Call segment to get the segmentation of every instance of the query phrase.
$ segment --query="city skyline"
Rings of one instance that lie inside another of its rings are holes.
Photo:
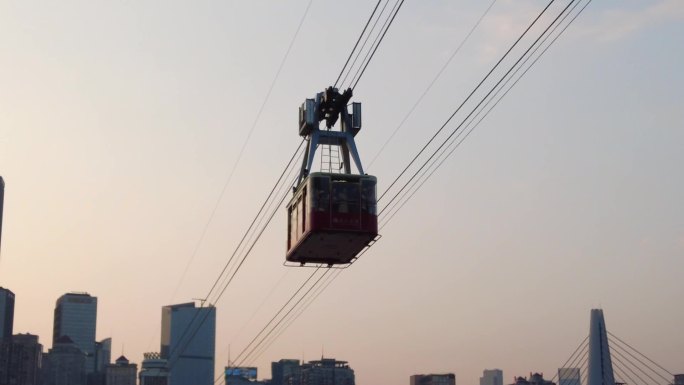
[[[459,385],[477,384],[484,368],[500,368],[506,383],[533,370],[553,374],[587,333],[587,310],[604,308],[610,329],[674,372],[682,372],[684,310],[677,305],[684,292],[678,278],[684,267],[683,146],[684,60],[684,3],[674,0],[593,1],[541,59],[381,232],[382,238],[357,263],[342,272],[299,318],[263,352],[259,348],[245,364],[267,374],[270,363],[281,357],[311,360],[324,355],[350,360],[359,383],[397,384],[417,373],[457,373]],[[81,0],[59,5],[0,3],[0,62],[0,171],[5,183],[0,256],[0,285],[16,293],[14,333],[32,333],[49,349],[55,300],[64,293],[83,290],[99,298],[96,341],[112,337],[114,351],[141,365],[143,354],[160,348],[160,307],[204,298],[299,141],[296,112],[303,101],[333,84],[373,7],[370,2],[214,2],[195,4],[168,2],[92,4]],[[536,1],[497,0],[405,124],[401,121],[490,4],[471,0],[460,2],[405,2],[351,99],[363,103],[363,128],[355,138],[362,161],[382,192],[545,5]],[[236,357],[312,271],[285,267],[287,214],[282,206],[216,307],[215,374]],[[542,21],[546,22],[568,2],[555,2]]]

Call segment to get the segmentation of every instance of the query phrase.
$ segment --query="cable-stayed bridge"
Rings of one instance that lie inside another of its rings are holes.
[[[559,370],[554,379],[558,377],[558,385],[671,385],[675,375],[617,336],[608,331],[602,309],[592,309],[591,314],[589,335],[580,344]]]

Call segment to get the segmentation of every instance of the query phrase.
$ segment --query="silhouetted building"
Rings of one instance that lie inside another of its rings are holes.
[[[481,378],[480,376],[480,385],[503,385],[503,371],[499,369],[485,369]]]
[[[455,374],[451,373],[447,373],[445,374],[426,374],[412,375],[410,378],[410,385],[455,385],[456,381]]]
[[[38,336],[29,334],[19,334],[13,336],[9,349],[9,357],[4,382],[0,383],[10,385],[38,385],[40,380],[40,372],[42,365],[42,345],[39,343]]]
[[[118,358],[114,364],[107,364],[105,371],[106,380],[105,385],[136,385],[137,368],[137,364],[131,364],[126,357],[122,355],[122,356]]]
[[[581,379],[580,368],[558,368],[558,377],[559,385],[581,385]]]
[[[43,385],[86,385],[86,373],[85,369],[86,361],[86,355],[69,337],[65,335],[56,340],[43,361]]]
[[[141,370],[139,373],[139,385],[169,385],[168,381],[167,360],[162,358],[159,353],[153,352],[155,353],[144,353],[144,360],[142,361]]]
[[[292,385],[355,385],[355,376],[354,372],[349,366],[347,361],[338,361],[334,359],[327,359],[323,358],[318,361],[311,361],[300,366],[298,371],[285,378],[292,378],[291,382],[286,382]]]
[[[107,338],[95,343],[95,364],[97,372],[104,372],[106,367],[111,363],[111,350],[112,342],[111,338]]]
[[[8,289],[0,287],[0,384],[6,384],[8,381],[12,342],[13,324],[15,297],[13,292]]]
[[[86,360],[85,369],[87,375],[96,371],[95,360],[95,346],[97,314],[97,298],[85,293],[68,293],[63,295],[57,300],[54,314],[53,345],[57,340],[63,336],[68,336],[73,342],[86,356]]]
[[[290,377],[299,370],[300,361],[295,359],[282,359],[277,362],[272,362],[271,367],[272,379],[271,381],[272,385],[291,385],[284,381],[285,379]]]
[[[11,341],[13,332],[13,323],[14,313],[15,297],[14,293],[8,289],[0,287],[0,340]]]
[[[12,348],[12,344],[11,340],[7,339],[2,339],[0,342],[0,384],[7,384],[9,376],[9,371]]]
[[[4,197],[4,191],[5,185],[4,180],[0,175],[0,256],[2,252],[1,243],[2,245],[2,228],[3,219]]]
[[[197,308],[193,302],[162,307],[161,357],[169,361],[169,385],[214,385],[215,334],[215,327],[216,309],[212,306]]]
[[[674,377],[673,385],[684,385],[684,374],[675,374]]]
[[[530,373],[529,380],[525,377],[515,377],[515,381],[512,385],[556,385],[554,382],[545,380],[543,377],[543,373]]]
[[[225,381],[225,385],[264,385],[264,382],[257,380],[257,375],[258,371],[256,367],[225,367],[224,376]]]

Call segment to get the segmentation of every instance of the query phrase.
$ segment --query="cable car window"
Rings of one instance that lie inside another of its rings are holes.
[[[366,179],[361,181],[361,208],[362,212],[367,213],[371,215],[377,215],[376,198],[376,182],[370,179]]]
[[[312,180],[312,188],[311,192],[312,204],[312,210],[321,212],[328,211],[330,206],[330,182],[329,178],[325,177],[314,177]]]
[[[304,224],[304,217],[305,217],[303,209],[303,200],[301,197],[298,199],[296,211],[297,211],[298,220],[296,230],[298,240],[301,236],[303,232]]]
[[[332,193],[333,197],[332,201],[333,211],[338,213],[347,214],[358,213],[360,208],[359,206],[360,202],[360,192],[358,183],[342,182],[332,182]]]
[[[298,240],[297,231],[297,210],[295,206],[293,206],[290,210],[290,243],[291,245],[295,244]]]

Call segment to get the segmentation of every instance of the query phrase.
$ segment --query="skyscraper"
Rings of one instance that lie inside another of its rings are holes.
[[[97,298],[85,293],[66,293],[57,300],[54,315],[53,346],[58,339],[63,336],[68,336],[81,351],[86,354],[85,369],[86,375],[95,372],[95,347],[97,312]]]
[[[0,287],[0,341],[11,341],[13,330],[13,322],[15,298],[14,293],[8,289]]]
[[[580,368],[559,368],[558,373],[559,385],[581,385],[581,379]]]
[[[503,374],[502,370],[498,369],[484,369],[482,378],[480,376],[480,385],[503,385]]]
[[[0,256],[2,252],[1,243],[2,245],[2,228],[3,217],[4,195],[4,189],[5,185],[4,180],[0,175]]]
[[[214,379],[216,309],[212,306],[197,308],[193,302],[166,306],[162,308],[161,347],[161,358],[168,360],[169,370],[169,385],[213,385]]]

